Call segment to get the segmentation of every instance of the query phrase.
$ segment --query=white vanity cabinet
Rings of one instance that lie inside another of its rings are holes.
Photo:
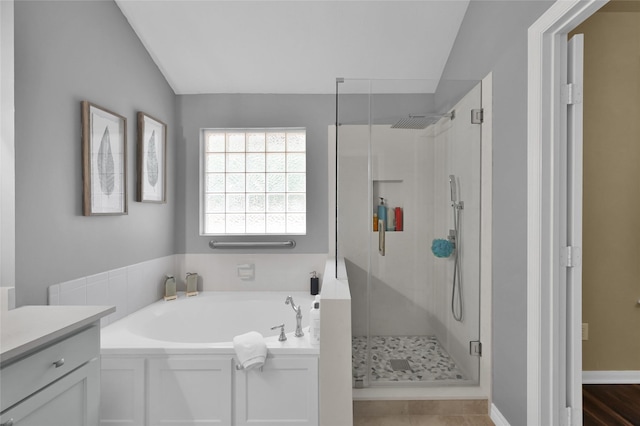
[[[2,315],[2,337],[3,343],[0,370],[0,426],[39,426],[98,425],[100,397],[100,363],[99,359],[100,341],[99,318],[112,312],[114,308],[88,307],[73,307],[68,313],[59,308],[49,310],[47,306],[20,308]]]
[[[119,424],[156,426],[169,424],[192,425],[255,425],[318,426],[318,356],[277,355],[269,357],[262,370],[238,370],[233,355],[214,355],[126,356],[102,355],[102,395],[100,424],[104,426]]]

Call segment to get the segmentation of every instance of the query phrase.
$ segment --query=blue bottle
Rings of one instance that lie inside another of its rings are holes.
[[[385,205],[384,204],[384,198],[380,196],[380,203],[378,206],[377,214],[378,218],[378,221],[383,221],[383,225],[385,230],[386,230],[387,222],[387,209]]]

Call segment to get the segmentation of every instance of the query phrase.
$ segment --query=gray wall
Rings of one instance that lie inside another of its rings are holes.
[[[302,253],[328,253],[328,126],[335,123],[335,95],[263,95],[219,94],[215,95],[178,95],[178,114],[182,129],[178,142],[178,177],[176,235],[178,253],[211,253],[208,243],[213,237],[199,237],[199,149],[201,128],[295,127],[307,127],[307,235],[294,237],[297,244],[293,252]],[[432,108],[434,95],[376,95],[375,116],[384,117],[399,117]],[[340,122],[366,124],[368,115],[368,97],[364,95],[340,95]],[[220,241],[244,239],[239,237],[215,237]],[[281,240],[282,237],[260,237],[260,240]],[[261,253],[283,252],[275,250],[260,250]],[[243,238],[256,241],[256,236]]]
[[[175,95],[115,3],[110,1],[20,1],[15,2],[15,54],[16,242],[16,291],[17,305],[46,303],[48,285],[167,255],[174,254],[175,189],[175,178]],[[87,100],[127,117],[128,189],[128,216],[82,217],[81,118],[81,100]],[[168,204],[135,203],[136,113],[139,109],[165,122],[168,126]]]
[[[527,198],[527,28],[554,2],[542,1],[471,1],[443,76],[448,79],[478,79],[493,71],[493,242],[493,293],[492,297],[493,333],[493,402],[511,425],[526,425],[527,385],[526,381],[527,363],[526,333],[527,329],[527,270],[526,266]],[[437,99],[446,99],[449,95],[440,93]]]

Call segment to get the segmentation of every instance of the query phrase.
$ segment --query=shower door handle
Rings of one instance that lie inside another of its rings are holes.
[[[379,251],[380,255],[385,256],[385,238],[386,224],[384,220],[379,219],[378,221],[379,241]]]

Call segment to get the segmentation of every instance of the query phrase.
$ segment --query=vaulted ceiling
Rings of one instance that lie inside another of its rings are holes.
[[[430,80],[431,84],[421,86],[417,89],[408,85],[390,91],[433,91],[442,73],[470,0],[363,1],[355,0],[328,1],[294,0],[290,1],[146,0],[115,0],[176,94],[231,93],[260,93],[313,94],[334,93],[336,77],[415,80]]]

